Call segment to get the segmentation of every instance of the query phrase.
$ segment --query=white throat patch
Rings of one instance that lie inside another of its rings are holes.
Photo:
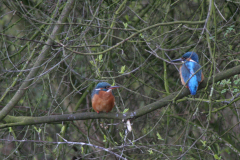
[[[107,93],[108,92],[109,92],[113,89],[108,89]]]

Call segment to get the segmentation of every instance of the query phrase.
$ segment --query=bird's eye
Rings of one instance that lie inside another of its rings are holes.
[[[181,58],[184,60],[186,60],[186,58],[184,57]]]

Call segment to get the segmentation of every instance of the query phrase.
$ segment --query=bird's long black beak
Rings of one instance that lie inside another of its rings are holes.
[[[173,60],[170,62],[176,62],[183,61],[183,59],[181,58]]]

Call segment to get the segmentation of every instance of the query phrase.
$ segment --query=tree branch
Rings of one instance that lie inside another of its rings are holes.
[[[69,14],[69,13],[72,9],[73,4],[74,0],[68,0],[66,3],[66,5],[63,10],[58,20],[53,29],[52,33],[48,39],[46,43],[47,45],[44,46],[40,54],[33,67],[31,68],[33,68],[27,76],[26,78],[13,97],[7,104],[0,112],[0,120],[2,120],[13,108],[24,95],[24,94],[26,90],[29,86],[38,72],[42,63],[49,52],[51,48],[50,46],[51,46],[58,35],[62,30],[63,26],[64,25],[58,25],[58,23],[60,23],[64,22],[67,18]]]
[[[133,118],[137,118],[161,108],[172,102],[173,99],[177,100],[182,98],[190,94],[189,90],[185,87],[179,95],[178,91],[173,93],[170,95],[166,97],[148,105],[134,111],[122,114],[123,113],[102,113],[98,114],[94,112],[70,114],[58,115],[36,117],[18,116],[20,117],[12,116],[5,116],[4,121],[8,124],[4,124],[0,126],[0,129],[12,126],[29,125],[45,123],[49,123],[67,121],[81,120],[94,119],[116,119],[120,120],[124,119],[124,120]],[[237,66],[222,72],[215,75],[215,82],[228,78],[237,74],[240,74],[240,66]],[[199,85],[199,90],[205,87],[206,87],[207,83],[207,79],[206,79]],[[212,85],[212,79],[213,78],[209,79],[208,85]]]
[[[205,20],[201,21],[178,21],[162,23],[155,24],[153,25],[140,30],[134,33],[125,39],[109,48],[103,51],[95,53],[85,53],[79,52],[69,49],[71,48],[64,47],[68,50],[74,53],[82,55],[98,55],[106,53],[119,46],[127,41],[132,38],[138,35],[143,32],[156,27],[160,26],[164,26],[178,24],[184,24],[195,25],[205,23]]]

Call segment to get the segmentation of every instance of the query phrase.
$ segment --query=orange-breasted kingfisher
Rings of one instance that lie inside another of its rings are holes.
[[[102,111],[107,113],[111,111],[114,106],[115,100],[115,98],[112,92],[112,89],[115,89],[121,87],[119,86],[111,86],[109,83],[105,82],[102,82],[98,83],[94,90],[92,92],[91,96],[92,102],[92,106],[93,108],[97,113],[102,112]]]
[[[190,91],[191,95],[196,95],[196,93],[200,82],[201,84],[202,80],[203,82],[204,76],[201,69],[201,65],[199,65],[199,61],[198,56],[195,52],[186,52],[181,58],[174,60],[172,60],[172,62],[176,62],[180,61],[183,63],[179,70],[181,81],[183,85],[187,87]],[[186,83],[187,81],[187,85]]]

